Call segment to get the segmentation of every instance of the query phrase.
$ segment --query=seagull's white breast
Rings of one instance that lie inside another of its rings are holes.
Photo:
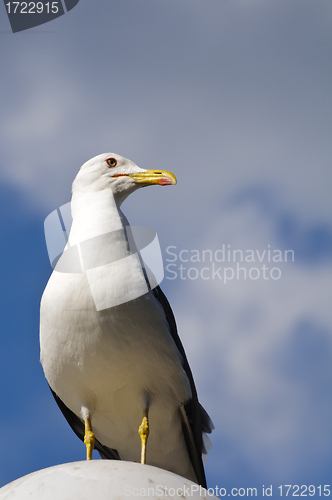
[[[171,336],[163,309],[150,291],[140,295],[136,290],[131,301],[130,292],[142,286],[143,273],[139,265],[130,267],[130,273],[123,262],[128,256],[127,241],[120,239],[117,243],[117,261],[121,261],[121,265],[115,265],[105,273],[100,269],[79,273],[62,273],[54,271],[45,290],[41,304],[41,326],[40,330],[41,360],[46,377],[51,387],[65,404],[78,416],[82,416],[82,407],[87,408],[90,414],[95,435],[102,444],[118,450],[122,459],[139,461],[140,444],[137,430],[142,418],[142,410],[148,401],[150,405],[150,433],[148,449],[148,463],[157,465],[194,479],[191,465],[183,438],[178,410],[179,404],[188,400],[191,395],[189,382],[181,364],[181,357]],[[88,210],[81,206],[71,233],[70,244],[74,245],[111,226],[105,222],[105,215],[116,230],[123,228],[123,218],[106,197],[96,211],[90,205]],[[93,289],[99,287],[100,294],[107,293],[117,296],[117,290],[128,291],[128,302],[97,310]]]

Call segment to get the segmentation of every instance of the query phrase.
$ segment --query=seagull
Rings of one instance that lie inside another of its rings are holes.
[[[172,172],[142,169],[131,161],[112,152],[96,156],[82,165],[73,183],[71,209],[73,221],[65,250],[59,258],[42,296],[40,315],[40,333],[41,361],[47,381],[58,406],[75,433],[86,445],[87,460],[91,460],[93,448],[97,450],[102,458],[146,463],[176,473],[207,488],[202,456],[207,452],[207,434],[212,431],[213,425],[207,413],[199,403],[193,378],[184,349],[178,335],[175,319],[168,300],[157,283],[152,286],[138,253],[133,251],[129,244],[129,223],[120,208],[124,200],[137,189],[151,185],[173,185],[178,182]],[[86,246],[90,250],[90,265],[86,264],[89,259],[83,256]],[[68,261],[68,255],[73,255],[77,257]]]

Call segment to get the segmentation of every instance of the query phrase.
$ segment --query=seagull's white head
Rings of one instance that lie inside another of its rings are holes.
[[[105,153],[95,157],[83,164],[74,181],[72,187],[73,199],[83,195],[111,188],[114,198],[119,205],[125,200],[127,196],[138,188],[154,184],[165,185],[173,185],[177,183],[175,176],[170,172],[158,170],[146,170],[139,167],[131,161],[119,155],[112,153]]]

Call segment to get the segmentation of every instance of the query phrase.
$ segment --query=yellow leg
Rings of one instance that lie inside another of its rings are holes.
[[[94,447],[94,443],[95,439],[94,434],[91,427],[91,422],[89,418],[85,420],[85,427],[84,444],[86,445],[87,455],[87,460],[92,460],[92,454]]]
[[[148,411],[146,408],[143,413],[143,417],[142,422],[139,428],[138,432],[141,438],[141,463],[144,464],[146,463],[146,445],[149,433]]]

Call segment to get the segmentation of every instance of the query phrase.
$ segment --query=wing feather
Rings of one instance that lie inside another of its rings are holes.
[[[153,294],[163,307],[170,329],[171,334],[176,346],[181,354],[183,366],[189,380],[192,394],[192,398],[187,402],[179,407],[179,411],[182,418],[182,426],[189,455],[198,483],[206,489],[206,480],[202,458],[203,446],[202,432],[211,433],[214,427],[212,422],[209,416],[203,407],[199,404],[197,393],[192,374],[183,346],[179,337],[173,312],[169,303],[166,297],[159,286],[152,290]]]

